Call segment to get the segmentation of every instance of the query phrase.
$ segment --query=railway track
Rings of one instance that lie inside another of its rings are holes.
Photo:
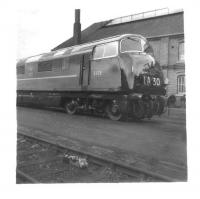
[[[17,183],[44,183],[77,182],[165,182],[176,181],[170,178],[140,169],[136,168],[108,159],[87,152],[87,153],[67,147],[52,141],[50,142],[43,139],[32,136],[28,136],[18,132],[18,144],[17,173]],[[72,162],[65,156],[72,156],[82,158],[86,160],[88,164],[86,168],[81,168],[76,164],[71,164]]]
[[[20,183],[35,183],[33,184],[41,183],[29,175],[18,169],[16,171],[17,182]]]

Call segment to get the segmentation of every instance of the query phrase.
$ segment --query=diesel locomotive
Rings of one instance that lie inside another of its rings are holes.
[[[17,105],[28,104],[34,104],[57,107],[63,107],[68,114],[74,114],[80,111],[98,112],[108,116],[111,120],[121,120],[130,117],[137,119],[150,118],[154,115],[160,115],[164,112],[166,90],[162,71],[158,63],[155,61],[152,48],[146,39],[142,35],[128,34],[124,34],[70,47],[57,50],[20,60],[17,63]]]

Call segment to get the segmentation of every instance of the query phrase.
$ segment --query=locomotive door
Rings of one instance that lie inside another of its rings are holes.
[[[84,54],[82,57],[81,72],[81,79],[80,83],[82,87],[82,89],[87,89],[88,84],[89,86],[90,76],[90,54]]]

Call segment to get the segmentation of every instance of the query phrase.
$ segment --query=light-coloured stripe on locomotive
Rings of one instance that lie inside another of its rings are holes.
[[[55,76],[47,77],[35,78],[31,78],[19,79],[16,81],[24,81],[31,80],[44,79],[49,79],[62,78],[66,78],[77,77],[77,76],[75,73],[74,75],[60,76]]]
[[[43,55],[39,55],[29,58],[25,61],[26,63],[35,62],[39,60]]]

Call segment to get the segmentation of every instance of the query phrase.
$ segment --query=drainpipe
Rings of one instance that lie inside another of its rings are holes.
[[[169,61],[170,57],[170,37],[168,37],[168,51],[167,55],[168,53],[167,62],[167,77],[168,83],[166,91],[166,92],[168,96],[169,87],[168,89],[169,85],[169,67],[170,59]]]

